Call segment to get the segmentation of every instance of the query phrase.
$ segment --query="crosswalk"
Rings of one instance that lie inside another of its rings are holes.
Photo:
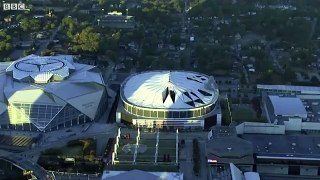
[[[0,135],[0,144],[3,145],[13,146],[22,147],[28,147],[32,145],[33,141],[34,140],[30,137],[20,136],[14,136]]]

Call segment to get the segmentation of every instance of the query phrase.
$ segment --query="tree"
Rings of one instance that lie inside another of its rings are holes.
[[[319,80],[316,76],[312,76],[311,78],[311,82],[315,84],[319,83]]]
[[[51,56],[55,54],[54,52],[48,49],[46,49],[42,51],[41,54],[43,56]]]
[[[291,82],[296,80],[296,75],[294,71],[290,68],[287,68],[284,73],[283,76],[284,81],[287,82]]]
[[[12,49],[11,40],[12,39],[10,35],[9,35],[4,31],[0,31],[0,55],[5,55],[6,53]]]
[[[35,31],[40,29],[40,21],[37,19],[30,19],[30,20],[26,18],[24,18],[21,20],[21,24],[20,27],[21,27],[23,31],[27,32],[28,31]]]
[[[244,74],[245,73],[242,73],[240,79],[240,83],[242,84],[246,84],[247,83],[246,78]]]
[[[107,0],[98,0],[98,4],[101,5],[105,5],[107,2]]]
[[[3,61],[8,62],[13,60],[9,57],[7,57],[3,59],[5,60]]]
[[[37,19],[31,19],[29,22],[30,29],[33,31],[39,30],[40,28],[40,21]]]
[[[28,25],[28,21],[29,22],[27,18],[23,18],[20,23],[20,27],[21,27],[23,31],[27,31],[29,27]]]
[[[53,23],[50,24],[50,29],[51,29],[55,28],[55,24]]]
[[[88,27],[84,29],[80,32],[81,33],[76,34],[72,42],[74,43],[72,49],[77,52],[81,51],[84,52],[89,52],[91,53],[96,52],[98,51],[100,39],[98,33],[94,32],[92,27]]]
[[[35,49],[27,49],[29,50],[24,50],[23,52],[23,56],[27,56],[33,54],[35,51]]]
[[[177,33],[176,33],[172,35],[171,38],[171,44],[172,42],[175,46],[179,46],[181,42],[180,35]]]
[[[74,19],[70,17],[66,17],[64,18],[63,18],[62,22],[62,26],[66,31],[67,29],[67,34],[69,38],[72,38],[74,33],[75,33],[76,27],[76,23]]]
[[[16,21],[20,21],[22,19],[24,15],[22,14],[20,14],[16,16]]]

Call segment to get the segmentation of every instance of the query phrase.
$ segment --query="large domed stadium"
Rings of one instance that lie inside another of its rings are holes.
[[[107,103],[107,93],[104,81],[98,68],[90,65],[75,63],[71,55],[51,56],[42,56],[30,55],[10,63],[0,63],[0,122],[1,128],[11,128],[19,130],[30,130],[43,131],[59,129],[61,127],[67,127],[95,120],[100,117]]]
[[[132,75],[126,79],[121,86],[120,95],[123,107],[118,109],[118,115],[117,122],[122,122],[126,124],[131,124],[135,126],[150,128],[161,128],[165,127],[182,128],[199,127],[204,128],[206,123],[213,124],[213,122],[205,122],[208,121],[214,121],[209,117],[213,117],[219,95],[219,91],[213,77],[209,77],[206,75],[194,72],[180,71],[150,71]]]

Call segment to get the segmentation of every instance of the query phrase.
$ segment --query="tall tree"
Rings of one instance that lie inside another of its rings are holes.
[[[0,31],[0,55],[5,55],[8,51],[12,49],[11,40],[12,39],[10,35],[9,35],[4,31]]]
[[[75,35],[73,40],[72,42],[74,43],[73,50],[77,52],[81,51],[84,52],[88,52],[93,53],[98,51],[100,39],[99,36],[99,34],[95,32],[94,31],[92,27],[88,27],[84,29],[79,33]]]
[[[35,31],[40,29],[40,21],[37,19],[30,19],[30,20],[26,18],[24,18],[21,20],[21,24],[20,27],[21,27],[23,31]]]

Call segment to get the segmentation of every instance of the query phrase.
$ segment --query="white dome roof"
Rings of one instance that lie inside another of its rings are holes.
[[[181,109],[186,108],[195,108],[205,106],[216,102],[219,92],[212,77],[212,79],[205,75],[193,72],[179,71],[152,71],[130,76],[124,84],[123,82],[121,95],[124,100],[131,104],[142,107],[151,108]]]

